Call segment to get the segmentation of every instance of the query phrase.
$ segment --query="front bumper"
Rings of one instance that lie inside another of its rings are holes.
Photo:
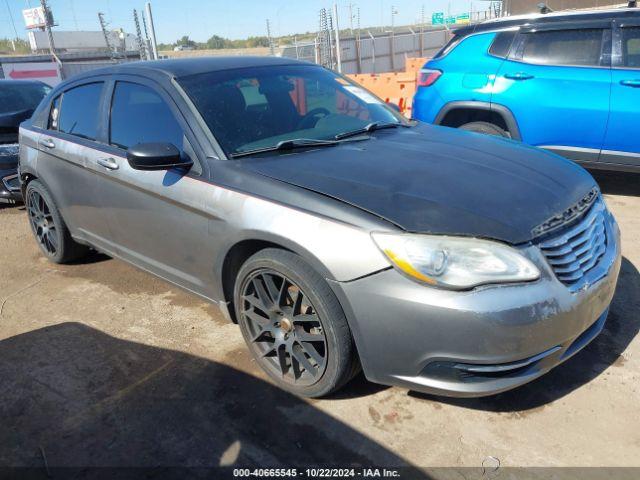
[[[532,283],[482,287],[464,293],[426,287],[408,279],[395,270],[391,269],[351,282],[330,282],[343,306],[353,332],[365,375],[371,381],[439,395],[466,397],[493,395],[533,380],[569,358],[589,343],[602,330],[614,292],[621,264],[619,230],[611,216],[608,232],[609,244],[599,263],[608,272],[575,293],[557,279],[538,247],[530,246],[523,251],[540,269],[542,278]]]

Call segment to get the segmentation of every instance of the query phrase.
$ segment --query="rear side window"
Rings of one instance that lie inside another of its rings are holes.
[[[622,28],[622,42],[623,66],[631,68],[640,68],[640,27],[635,27],[631,28]]]
[[[586,66],[600,66],[604,29],[577,29],[572,30],[539,31],[532,33],[524,33],[521,54],[522,61],[529,63],[548,65]]]
[[[50,128],[72,135],[82,138],[93,140],[97,138],[99,115],[99,108],[103,84],[102,82],[99,83],[93,83],[73,88],[63,93],[61,97],[57,97],[51,110],[50,124]]]
[[[489,50],[489,53],[494,56],[505,58],[508,56],[510,49],[517,32],[515,31],[508,31],[506,32],[501,32],[496,35]]]
[[[146,86],[128,82],[117,82],[112,100],[110,120],[110,144],[125,149],[140,143],[166,142],[171,143],[179,149],[183,148],[183,131],[170,108],[158,93]]]

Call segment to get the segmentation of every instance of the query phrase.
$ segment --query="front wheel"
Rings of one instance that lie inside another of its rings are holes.
[[[350,380],[359,368],[354,344],[345,316],[337,299],[323,278],[319,275],[300,257],[288,251],[276,249],[265,249],[250,257],[239,271],[234,291],[235,312],[244,338],[253,356],[262,369],[282,388],[301,396],[318,397],[334,392]]]
[[[459,129],[469,131],[480,133],[507,138],[510,138],[510,134],[506,131],[500,127],[492,123],[486,122],[478,121],[476,122],[471,122],[458,127]]]

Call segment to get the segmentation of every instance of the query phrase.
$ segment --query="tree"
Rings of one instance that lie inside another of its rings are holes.
[[[206,43],[206,48],[211,49],[221,49],[225,48],[227,44],[227,40],[217,35],[214,35],[208,39]]]
[[[194,48],[196,47],[196,43],[190,39],[189,38],[189,37],[185,35],[175,43],[179,46],[190,47]]]

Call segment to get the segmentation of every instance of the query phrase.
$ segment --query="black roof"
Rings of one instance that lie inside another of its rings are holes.
[[[561,23],[607,20],[622,20],[632,18],[636,19],[640,18],[640,8],[619,8],[617,9],[578,11],[568,11],[556,12],[545,14],[536,14],[507,17],[488,21],[459,28],[454,31],[456,36],[461,35],[465,36],[475,33],[505,29],[527,25],[546,25],[563,22]]]
[[[212,56],[208,57],[192,57],[177,59],[168,59],[164,60],[128,62],[89,71],[72,78],[77,79],[87,76],[109,73],[159,73],[178,78],[190,75],[215,71],[266,66],[301,65],[313,65],[309,63],[289,58],[266,56]]]

